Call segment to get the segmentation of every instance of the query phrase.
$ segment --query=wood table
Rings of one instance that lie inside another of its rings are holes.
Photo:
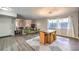
[[[51,43],[55,41],[56,39],[56,31],[54,30],[47,30],[49,31],[45,30],[47,31],[40,31],[40,43],[44,44],[49,43]]]

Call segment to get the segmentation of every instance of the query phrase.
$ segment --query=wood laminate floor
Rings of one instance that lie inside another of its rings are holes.
[[[30,46],[27,44],[23,38],[24,37],[8,37],[6,38],[0,38],[0,51],[34,51],[34,49]]]
[[[35,49],[33,49],[27,42],[26,44],[26,40],[28,40],[37,36],[39,35],[37,33],[36,35],[32,35],[22,36],[8,37],[4,38],[0,38],[0,51],[35,51]],[[65,45],[63,43],[65,43],[66,39],[67,39],[71,49],[73,50],[71,51],[79,51],[79,40],[75,39],[67,38],[62,37],[60,40],[61,40],[62,44],[60,45]],[[63,46],[61,46],[61,47],[62,47]]]

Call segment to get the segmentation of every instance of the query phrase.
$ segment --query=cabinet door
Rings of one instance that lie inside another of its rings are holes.
[[[44,44],[47,43],[47,36],[45,32],[40,32],[40,42]]]
[[[51,43],[51,33],[49,33],[48,36],[48,43]]]
[[[51,42],[55,41],[56,39],[56,32],[52,32],[51,35]]]

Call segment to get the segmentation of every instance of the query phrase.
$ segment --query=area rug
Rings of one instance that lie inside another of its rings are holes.
[[[25,41],[28,43],[34,50],[35,48],[35,51],[67,51],[71,50],[70,47],[68,43],[69,43],[68,40],[64,38],[63,40],[61,37],[57,37],[57,40],[54,42],[50,44],[44,44],[46,45],[40,44],[40,40],[39,36],[33,38]]]

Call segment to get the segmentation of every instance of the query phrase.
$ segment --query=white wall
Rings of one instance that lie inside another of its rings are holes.
[[[14,18],[6,16],[0,16],[0,37],[4,36],[13,35],[14,35],[15,23],[14,25],[15,21]]]
[[[36,24],[38,29],[43,30],[47,30],[47,22],[48,24],[47,19],[40,19],[38,20],[32,20],[34,21],[32,22]]]

